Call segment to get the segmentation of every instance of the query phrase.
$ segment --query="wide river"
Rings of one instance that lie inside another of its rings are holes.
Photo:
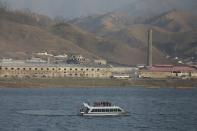
[[[44,88],[30,88],[32,89],[24,88],[16,89],[0,88],[0,131],[197,131],[197,89],[173,89],[167,88],[157,89],[135,88],[136,87],[128,88],[118,88]],[[129,112],[129,116],[115,117],[82,117],[77,115],[78,112],[81,105],[84,101],[94,102],[95,101],[103,101],[101,100],[110,101]]]

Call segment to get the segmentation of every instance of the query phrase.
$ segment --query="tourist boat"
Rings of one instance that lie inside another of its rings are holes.
[[[95,102],[92,107],[91,105],[87,103],[83,103],[83,105],[81,109],[80,110],[80,115],[85,116],[114,116],[125,115],[128,113],[126,112],[121,108],[118,106],[113,105],[109,102]]]

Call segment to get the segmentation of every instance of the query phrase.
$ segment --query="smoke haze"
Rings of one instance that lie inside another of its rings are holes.
[[[34,12],[47,15],[53,17],[62,16],[60,17],[69,18],[73,18],[81,16],[86,16],[94,14],[98,14],[108,12],[115,10],[126,10],[126,12],[128,12],[132,15],[148,15],[148,13],[159,13],[167,11],[173,9],[197,9],[197,4],[196,0],[4,0],[2,1],[7,1],[11,8],[16,9],[27,9],[27,8]]]
[[[47,15],[51,16],[52,17],[58,16],[62,16],[66,18],[70,18],[82,16],[85,16],[98,13],[102,13],[114,10],[126,5],[135,0],[7,0],[11,7],[15,9],[25,9],[27,8],[31,10],[32,11]]]

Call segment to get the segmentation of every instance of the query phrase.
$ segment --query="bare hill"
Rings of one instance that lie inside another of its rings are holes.
[[[122,22],[120,26],[116,25],[116,22],[112,21],[108,21],[108,25],[112,28],[106,28],[106,26],[100,26],[100,28],[97,28],[97,25],[103,25],[103,19],[106,20],[111,19],[111,14],[106,14],[100,17],[98,16],[91,19],[86,19],[76,20],[78,21],[73,23],[81,27],[106,39],[115,41],[119,43],[127,45],[131,48],[135,48],[139,52],[145,51],[147,44],[147,32],[149,29],[153,29],[154,33],[153,32],[154,37],[153,37],[155,49],[154,47],[154,56],[158,56],[153,60],[157,63],[166,63],[166,59],[161,56],[167,55],[183,57],[183,58],[188,57],[192,57],[196,56],[196,52],[197,52],[195,44],[197,40],[196,33],[196,27],[197,20],[195,15],[191,13],[184,11],[172,10],[174,11],[169,11],[153,17],[146,19],[144,22],[142,21],[139,22],[138,19],[131,21],[126,20],[125,19],[126,23]],[[95,21],[97,21],[96,25],[90,24]],[[117,21],[119,17],[115,17]],[[102,21],[98,20],[102,17]],[[120,17],[123,19],[125,17]],[[115,15],[117,14],[112,14]]]
[[[19,12],[10,12],[12,11],[6,12],[0,12],[5,15],[1,16],[0,23],[0,44],[1,48],[0,49],[0,53],[1,57],[24,58],[28,58],[30,53],[36,52],[47,51],[51,53],[74,53],[81,54],[87,57],[100,57],[106,59],[110,62],[120,64],[131,65],[139,63],[146,63],[145,59],[146,51],[144,47],[140,49],[136,47],[131,47],[126,43],[119,41],[95,35],[84,30],[71,24],[65,23],[59,23],[55,24],[52,20],[46,19],[50,21],[43,26],[39,21],[35,19],[35,17],[30,15]],[[42,17],[44,22],[46,20]],[[157,56],[162,56],[161,54]]]
[[[70,41],[59,38],[61,37],[55,36],[45,30],[42,29],[34,26],[19,24],[7,21],[0,21],[0,29],[1,27],[0,34],[0,47],[1,45],[0,51],[2,56],[19,57],[28,57],[28,54],[35,52],[47,51],[52,52],[58,52],[65,53],[69,52],[71,53],[75,52],[76,53],[80,53],[84,55],[89,55],[89,53],[83,49],[74,44]]]
[[[195,15],[191,13],[185,11],[181,11],[173,10],[154,17],[146,21],[146,23],[156,26],[158,26],[170,31],[175,32],[182,32],[189,31],[197,29],[197,15]]]
[[[68,22],[71,23],[80,27],[93,33],[100,34],[102,35],[106,33],[104,32],[110,32],[117,31],[121,29],[126,27],[126,26],[131,24],[134,23],[135,19],[135,18],[130,17],[128,14],[121,12],[110,12],[105,14],[99,15],[95,15],[86,17],[78,18],[77,18]]]
[[[28,55],[34,52],[39,52],[43,51],[65,53],[78,53],[82,54],[86,56],[91,56],[94,54],[91,54],[85,50],[79,47],[75,44],[68,40],[66,40],[52,34],[47,30],[49,26],[53,24],[54,23],[51,19],[46,16],[24,12],[16,11],[16,12],[4,10],[5,9],[1,9],[0,12],[0,48],[0,53],[1,57],[26,58],[30,56]]]
[[[101,57],[104,58],[113,63],[124,64],[128,65],[140,63],[140,64],[144,64],[146,61],[146,45],[143,45],[140,49],[138,46],[134,47],[135,46],[130,46],[127,42],[119,40],[108,35],[108,37],[104,37],[96,36],[79,28],[75,27],[72,26],[74,25],[66,24],[58,24],[54,26],[53,25],[52,32],[57,35],[58,35],[63,38],[71,41],[78,45],[80,47]],[[154,57],[155,61],[160,62],[158,63],[163,63],[167,62],[164,57],[164,56],[160,51],[155,49],[154,52],[155,53],[157,57]],[[121,37],[116,37],[119,38]]]
[[[121,10],[126,12],[130,14],[132,16],[140,17],[145,18],[149,18],[163,13],[172,10],[177,9],[175,10],[180,10],[192,12],[196,12],[197,10],[197,5],[196,0],[137,0],[132,2],[131,3],[131,4],[121,9]]]

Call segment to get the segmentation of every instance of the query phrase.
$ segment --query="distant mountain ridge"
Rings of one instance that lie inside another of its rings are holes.
[[[171,10],[181,10],[191,12],[196,12],[197,10],[197,4],[196,0],[186,0],[188,1],[182,0],[136,0],[138,1],[131,2],[131,4],[119,10],[126,12],[131,15],[129,16],[137,17],[148,18],[161,14],[165,12],[167,12]]]
[[[133,65],[139,63],[146,63],[145,48],[137,49],[139,48],[132,47],[126,44],[116,40],[110,39],[96,35],[69,23],[57,23],[52,20],[39,15],[36,16],[31,14],[19,12],[6,11],[2,11],[0,18],[0,47],[0,55],[2,59],[2,57],[9,58],[9,57],[17,59],[26,58],[30,57],[30,53],[47,51],[54,54],[67,53],[81,54],[89,58],[102,58],[107,60],[112,63],[127,65]],[[163,55],[158,51],[155,53],[161,58],[156,58],[156,61],[161,62],[166,62]],[[37,20],[43,18],[41,21]],[[164,61],[161,60],[164,59]]]
[[[196,14],[193,14],[189,12],[181,10],[170,10],[170,11],[162,13],[158,15],[149,18],[139,19],[139,17],[133,17],[125,14],[121,16],[119,15],[124,12],[120,12],[117,17],[116,15],[118,13],[110,13],[96,17],[92,19],[82,19],[71,22],[78,26],[95,34],[103,37],[107,39],[112,39],[117,41],[126,43],[128,45],[133,48],[145,48],[147,44],[147,32],[149,29],[153,29],[153,38],[155,47],[167,55],[170,55],[174,57],[177,55],[184,58],[187,57],[196,57],[196,49],[197,45],[195,44],[197,40],[196,32],[197,28],[197,18]],[[107,21],[111,28],[107,28],[103,21]],[[113,14],[113,18],[117,18],[114,21],[108,21],[110,20],[112,14]],[[117,23],[116,21],[121,21],[120,27]],[[126,17],[126,20],[121,20]],[[98,21],[95,24],[94,21]],[[98,28],[98,24],[99,26],[101,28]],[[184,50],[184,48],[187,49],[188,50]],[[94,23],[94,25],[90,24]],[[115,29],[112,28],[115,27]]]
[[[196,14],[192,14],[190,11],[178,10],[173,9],[166,12],[163,12],[156,15],[151,14],[144,17],[142,16],[133,16],[127,12],[121,11],[110,12],[105,14],[78,18],[71,20],[67,22],[63,21],[58,22],[51,19],[49,17],[29,12],[13,11],[0,10],[0,57],[10,57],[18,59],[23,58],[28,58],[31,53],[47,51],[47,52],[55,54],[68,53],[80,54],[90,58],[102,58],[112,63],[124,65],[146,64],[147,35],[147,31],[152,28],[153,32],[153,60],[154,64],[168,64],[172,61],[166,58],[168,54],[172,57],[190,58],[192,57],[197,58],[197,19]]]
[[[173,10],[173,11],[166,12],[158,16],[156,16],[146,21],[147,24],[150,24],[156,26],[161,27],[167,30],[174,32],[182,32],[191,31],[197,29],[197,15],[195,15],[191,13],[184,11]]]

